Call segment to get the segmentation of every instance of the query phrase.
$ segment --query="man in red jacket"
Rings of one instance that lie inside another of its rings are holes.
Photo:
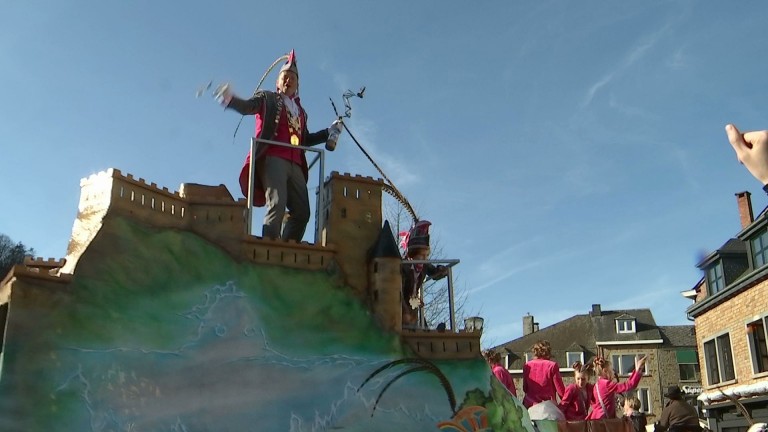
[[[277,82],[277,91],[260,91],[248,100],[240,99],[233,94],[228,84],[221,85],[213,94],[225,108],[234,110],[243,115],[254,115],[256,123],[255,137],[290,144],[293,148],[258,143],[255,153],[255,171],[253,203],[256,207],[267,206],[262,233],[263,237],[301,241],[310,217],[310,207],[307,189],[308,167],[303,146],[313,146],[327,141],[331,131],[341,132],[341,124],[337,119],[330,128],[311,133],[307,130],[307,115],[301,105],[298,95],[299,77],[295,54],[292,50],[286,63],[282,66]],[[242,192],[247,197],[251,161],[249,152],[240,173],[239,180]],[[287,208],[289,215],[281,234],[281,227]]]

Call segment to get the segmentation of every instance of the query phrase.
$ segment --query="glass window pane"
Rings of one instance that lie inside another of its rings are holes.
[[[712,385],[716,384],[720,382],[719,370],[717,358],[717,352],[715,348],[715,340],[711,340],[704,343],[705,363],[706,363],[707,377],[709,384]]]
[[[750,350],[752,355],[753,373],[768,372],[768,347],[766,344],[766,335],[764,321],[763,319],[747,324],[747,335],[749,340]]]
[[[649,389],[645,388],[639,388],[638,391],[638,397],[641,403],[640,412],[650,413],[650,406]]]
[[[763,266],[768,260],[768,231],[763,231],[760,235],[752,240],[751,244],[754,263],[755,268]]]
[[[729,333],[721,336],[716,339],[717,344],[717,348],[719,355],[718,360],[720,360],[720,367],[723,381],[727,381],[735,379],[735,374],[731,350]]]
[[[567,367],[571,367],[575,362],[582,362],[583,364],[582,358],[582,354],[579,352],[568,352],[567,355]]]
[[[714,294],[720,291],[719,283],[718,272],[719,265],[714,265],[716,266],[710,268],[707,273],[708,277],[707,276],[710,292],[710,294]]]
[[[631,374],[634,368],[634,355],[621,355],[621,362],[622,366],[621,373],[623,375],[627,375]]]
[[[699,364],[679,364],[680,378],[681,381],[699,381],[700,373]]]

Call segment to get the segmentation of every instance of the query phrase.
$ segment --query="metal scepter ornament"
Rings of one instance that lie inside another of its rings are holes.
[[[344,125],[343,120],[345,118],[350,118],[352,108],[349,99],[356,96],[356,97],[363,98],[365,87],[363,86],[359,92],[355,93],[348,89],[342,96],[344,101],[345,111],[343,115],[339,114],[334,102],[332,98],[329,98],[331,102],[334,111],[340,124],[335,124],[329,132],[329,137],[325,145],[326,150],[331,151],[335,150],[338,138]]]

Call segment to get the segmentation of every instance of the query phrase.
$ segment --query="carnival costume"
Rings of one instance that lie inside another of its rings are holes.
[[[441,265],[437,266],[427,263],[425,264],[416,264],[404,265],[401,270],[403,282],[402,295],[403,324],[407,326],[416,325],[418,320],[418,312],[423,306],[421,298],[421,289],[427,276],[435,280],[441,279],[447,275],[447,268]],[[417,221],[404,240],[407,248],[405,261],[410,260],[419,252],[425,252],[425,256],[429,254],[429,220]]]
[[[256,124],[255,138],[292,144],[295,148],[289,148],[258,142],[255,152],[255,170],[252,204],[258,207],[267,206],[262,233],[264,237],[278,238],[286,209],[290,212],[281,238],[301,241],[310,215],[309,199],[306,187],[308,176],[308,169],[305,153],[300,147],[312,146],[326,142],[329,136],[329,129],[325,129],[309,134],[307,127],[307,115],[300,103],[298,91],[293,98],[277,92],[263,90],[256,92],[252,98],[245,100],[232,96],[224,102],[225,108],[234,110],[243,115],[254,115]],[[250,173],[251,155],[249,151],[239,176],[239,181],[242,193],[247,197]],[[298,70],[294,51],[291,51],[288,61],[281,67],[280,72],[287,71],[295,73],[298,81]]]
[[[524,406],[528,408],[545,401],[550,401],[557,404],[557,396],[562,398],[565,388],[559,370],[558,364],[554,361],[547,359],[535,358],[523,364],[523,390],[525,394],[523,401]]]

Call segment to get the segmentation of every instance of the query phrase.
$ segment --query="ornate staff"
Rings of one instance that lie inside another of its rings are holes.
[[[354,136],[349,129],[346,124],[342,121],[342,125],[354,142],[385,180],[388,184],[384,186],[383,190],[397,200],[408,212],[416,223],[419,219],[415,211],[403,194],[399,191],[393,183]],[[339,120],[346,118],[350,118],[352,109],[349,99],[353,97],[363,98],[364,93],[366,88],[364,86],[356,93],[348,89],[342,96],[344,101],[345,109],[344,115],[340,115],[332,99],[331,104]]]

